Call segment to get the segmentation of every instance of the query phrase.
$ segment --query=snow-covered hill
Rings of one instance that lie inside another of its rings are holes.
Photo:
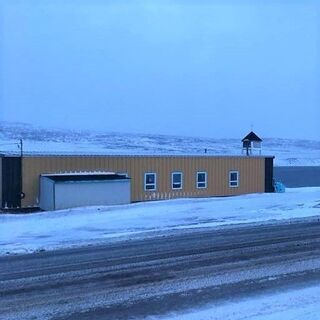
[[[18,144],[19,138],[23,139],[25,153],[76,154],[203,154],[206,148],[209,155],[237,155],[241,154],[241,137],[229,139],[200,138],[163,135],[145,134],[132,134],[109,132],[97,132],[81,130],[78,131],[70,130],[46,129],[25,124],[16,123],[0,122],[0,152],[19,152]],[[269,138],[263,137],[263,155],[275,155],[275,165],[320,165],[320,140],[297,140],[291,139]]]

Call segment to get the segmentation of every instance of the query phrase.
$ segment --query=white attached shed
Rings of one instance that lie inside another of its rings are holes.
[[[83,173],[42,174],[40,177],[40,203],[39,205],[42,210],[56,210],[76,207],[100,205],[106,205],[127,204],[131,202],[130,185],[130,178],[123,174],[106,172],[92,173],[86,172]]]

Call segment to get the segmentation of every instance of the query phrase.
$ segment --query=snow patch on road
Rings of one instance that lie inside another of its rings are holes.
[[[239,300],[226,302],[209,306],[205,308],[196,310],[192,310],[186,313],[175,313],[162,317],[148,317],[147,320],[223,320],[280,320],[284,319],[289,320],[296,320],[300,319],[307,320],[317,320],[320,318],[319,314],[320,296],[320,286],[310,287],[291,290],[283,292],[277,292],[273,294],[267,294]]]

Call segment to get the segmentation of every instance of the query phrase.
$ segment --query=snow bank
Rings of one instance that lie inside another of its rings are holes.
[[[279,194],[254,194],[231,197],[215,198],[183,199],[138,203],[134,204],[117,206],[79,208],[61,211],[14,215],[10,214],[0,214],[0,254],[26,252],[31,252],[37,250],[58,248],[104,241],[109,238],[129,236],[138,234],[142,235],[150,232],[205,227],[217,227],[232,224],[260,222],[272,220],[307,217],[320,215],[320,188],[298,188],[296,189],[287,189],[287,193]]]

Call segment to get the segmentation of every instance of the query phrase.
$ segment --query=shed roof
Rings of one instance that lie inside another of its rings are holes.
[[[78,181],[94,181],[101,180],[99,181],[108,180],[123,180],[130,179],[124,174],[120,174],[109,172],[80,172],[78,173],[68,173],[46,174],[42,174],[41,177],[45,177],[56,182]]]
[[[255,141],[263,142],[262,141],[262,139],[257,136],[252,130],[251,132],[242,139],[242,142],[244,142],[244,140]]]

